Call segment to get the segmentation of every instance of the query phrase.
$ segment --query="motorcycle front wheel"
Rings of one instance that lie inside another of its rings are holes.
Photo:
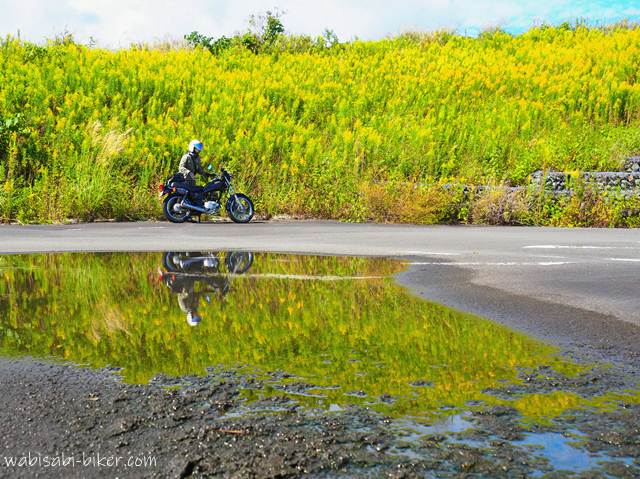
[[[251,267],[253,260],[253,253],[249,252],[230,252],[226,254],[226,259],[225,261],[228,272],[234,274],[243,274]]]
[[[254,212],[254,206],[251,200],[244,194],[239,193],[231,195],[227,202],[226,207],[229,216],[235,223],[248,223],[253,218]]]
[[[170,221],[174,223],[182,223],[187,220],[190,215],[190,211],[184,208],[181,208],[180,205],[182,199],[181,195],[174,194],[169,196],[164,200],[163,209],[166,218]]]

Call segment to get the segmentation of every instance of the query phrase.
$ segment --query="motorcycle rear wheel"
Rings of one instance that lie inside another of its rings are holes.
[[[165,216],[170,222],[177,223],[182,223],[186,221],[189,217],[191,213],[186,209],[182,209],[182,211],[176,211],[175,207],[182,201],[181,195],[175,194],[170,195],[164,200],[163,209]]]

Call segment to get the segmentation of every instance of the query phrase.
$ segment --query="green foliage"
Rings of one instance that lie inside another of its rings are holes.
[[[262,39],[264,43],[270,44],[274,42],[279,35],[283,34],[285,30],[277,12],[274,14],[267,10],[265,22],[264,26],[262,30]]]
[[[330,48],[334,47],[338,45],[339,45],[339,41],[338,37],[334,31],[330,29],[325,29],[321,38],[321,40],[325,47]]]
[[[193,47],[202,47],[210,51],[212,54],[217,55],[221,53],[232,46],[233,42],[230,38],[223,36],[218,38],[210,37],[201,34],[196,31],[184,36],[184,38],[187,43]]]
[[[265,15],[253,16],[250,19],[250,29],[246,32],[237,34],[231,38],[224,36],[217,38],[204,35],[196,31],[184,36],[185,41],[192,47],[201,47],[206,49],[214,55],[220,55],[221,53],[234,46],[240,46],[255,54],[272,51],[271,50],[275,42],[284,34],[285,30],[278,11],[275,12],[267,11]],[[334,41],[333,36],[329,40]]]

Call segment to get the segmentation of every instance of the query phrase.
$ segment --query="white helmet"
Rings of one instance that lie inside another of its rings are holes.
[[[196,326],[200,323],[202,318],[196,313],[189,311],[187,314],[187,323],[191,326]]]
[[[199,154],[202,149],[203,149],[203,145],[201,141],[194,139],[189,144],[188,151],[191,153]]]

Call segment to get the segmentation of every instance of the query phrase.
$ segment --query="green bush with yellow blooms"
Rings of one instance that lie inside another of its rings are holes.
[[[238,189],[256,198],[257,213],[265,217],[282,214],[303,217],[426,223],[451,222],[601,226],[638,226],[638,195],[596,191],[587,184],[576,189],[574,196],[558,197],[530,187],[515,192],[507,186],[528,186],[530,173],[539,169],[574,171],[618,169],[626,156],[640,150],[640,27],[620,24],[598,28],[583,26],[538,27],[516,36],[494,30],[473,38],[449,33],[407,34],[377,41],[308,41],[303,37],[276,35],[263,52],[229,40],[216,50],[186,45],[138,45],[117,51],[83,46],[66,36],[42,46],[9,37],[0,42],[0,215],[1,221],[40,222],[107,219],[130,220],[161,217],[155,186],[174,170],[190,139],[199,138],[205,142],[204,158],[218,168],[221,163],[236,176]],[[476,193],[475,185],[494,186]]]

